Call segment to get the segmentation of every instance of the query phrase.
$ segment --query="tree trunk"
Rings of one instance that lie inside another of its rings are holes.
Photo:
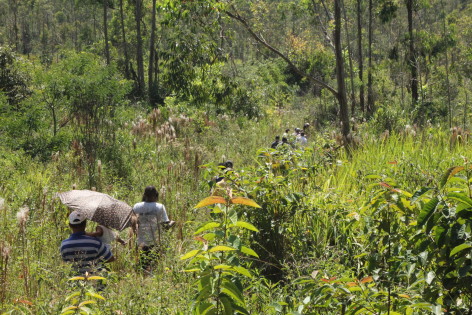
[[[128,79],[130,78],[129,69],[129,58],[127,46],[126,35],[124,23],[124,21],[123,0],[120,0],[120,16],[121,24],[122,42],[124,55],[125,61],[125,78]]]
[[[152,96],[155,94],[154,89],[154,83],[153,78],[154,70],[155,48],[155,44],[156,22],[156,0],[152,0],[152,9],[151,26],[150,43],[149,54],[148,77],[148,96],[150,103],[154,105],[155,101],[155,97]]]
[[[350,35],[348,27],[346,9],[345,11],[344,1],[342,1],[342,7],[344,19],[344,23],[346,35],[347,44],[348,56],[349,66],[349,70],[351,90],[351,116],[355,116],[356,101],[355,94],[354,79],[354,75],[352,57],[352,51],[350,43]]]
[[[364,71],[363,59],[362,36],[362,15],[361,8],[362,0],[357,0],[357,21],[358,35],[357,39],[358,43],[358,49],[359,61],[358,59],[359,65],[359,78],[361,83],[360,86],[359,96],[360,106],[362,112],[365,112],[364,93],[363,69]]]
[[[373,90],[372,73],[372,55],[373,33],[373,16],[372,12],[373,10],[373,5],[372,0],[369,0],[369,19],[368,42],[368,68],[367,97],[367,113],[369,117],[373,114],[374,108]]]
[[[350,131],[349,122],[348,106],[347,102],[346,91],[344,76],[344,61],[342,52],[341,39],[341,0],[334,0],[334,17],[335,21],[334,34],[334,41],[336,60],[336,73],[338,90],[337,93],[337,97],[340,107],[340,118],[342,126],[341,130],[345,143],[349,145],[349,135]]]
[[[408,23],[409,45],[409,52],[408,61],[411,73],[411,82],[412,104],[413,106],[417,104],[419,99],[418,90],[418,73],[416,63],[416,54],[414,45],[413,22],[413,5],[414,0],[406,0],[407,8]]]
[[[105,51],[105,57],[107,65],[111,64],[110,63],[110,56],[108,39],[108,35],[107,18],[107,13],[108,15],[107,8],[107,0],[103,0],[103,23],[104,31]]]
[[[138,81],[137,86],[138,91],[137,92],[140,97],[143,97],[144,93],[144,75],[143,52],[143,43],[141,31],[142,0],[135,0],[135,15],[136,27],[137,45],[136,49],[137,71],[138,71],[137,76]]]

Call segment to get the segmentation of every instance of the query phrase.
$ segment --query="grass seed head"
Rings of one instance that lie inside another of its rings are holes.
[[[22,227],[24,227],[29,215],[29,207],[25,206],[24,206],[20,208],[16,215],[17,217],[18,224]]]

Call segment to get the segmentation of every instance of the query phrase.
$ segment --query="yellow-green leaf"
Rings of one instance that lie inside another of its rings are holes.
[[[456,254],[461,251],[472,247],[472,245],[470,244],[464,243],[455,247],[454,248],[450,253],[450,257]]]
[[[61,312],[61,315],[66,315],[73,314],[76,312],[72,310],[67,310],[69,311]]]
[[[211,252],[224,251],[232,251],[237,250],[231,247],[222,245],[218,245],[218,246],[213,247],[207,252],[213,253]]]
[[[237,272],[247,277],[252,278],[252,273],[251,275],[250,271],[243,267],[239,266],[234,266],[233,269]]]
[[[221,269],[226,270],[233,268],[229,265],[222,264],[214,266],[214,269],[217,270]]]
[[[257,208],[261,208],[256,202],[251,199],[243,197],[235,197],[231,199],[231,203],[236,204],[240,204],[249,206]]]
[[[81,276],[75,276],[77,277],[73,277],[67,280],[71,281],[84,280],[85,280],[85,277]]]
[[[102,296],[96,293],[92,292],[87,292],[86,295],[96,298],[103,300],[104,300],[106,299]]]
[[[197,255],[200,251],[201,250],[193,250],[180,257],[181,260],[185,260],[193,257]]]
[[[245,254],[253,256],[259,258],[258,254],[253,250],[250,248],[243,246],[241,248],[241,252]]]
[[[217,196],[210,196],[200,201],[195,207],[195,208],[199,208],[215,204],[222,203],[226,203],[226,201],[223,197]]]
[[[199,234],[205,231],[216,228],[220,226],[221,226],[221,224],[217,222],[210,222],[206,224],[198,229],[194,234],[195,235]]]
[[[75,292],[73,293],[67,297],[66,297],[65,301],[68,301],[74,297],[79,296],[80,294],[80,292]]]
[[[86,279],[88,280],[105,280],[106,278],[99,276],[91,276]]]
[[[253,225],[247,222],[243,221],[237,221],[235,224],[235,226],[241,227],[252,231],[259,232],[259,230]]]
[[[97,302],[92,300],[89,300],[81,302],[78,306],[79,308],[86,305],[90,304],[94,304],[94,303],[96,304]]]

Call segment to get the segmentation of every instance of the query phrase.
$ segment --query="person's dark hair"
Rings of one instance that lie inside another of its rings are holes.
[[[87,222],[87,220],[84,220],[84,221],[78,224],[73,224],[69,223],[69,226],[72,228],[77,228],[77,229],[81,228],[85,229]]]
[[[288,139],[285,137],[283,137],[282,140],[282,142],[286,143],[287,141],[288,143]]]
[[[228,168],[233,168],[233,162],[230,160],[229,160],[225,162],[225,166]]]
[[[285,131],[287,134],[290,130],[291,129],[286,129]]]
[[[275,140],[280,140],[280,136],[277,135],[275,138]]]
[[[159,195],[155,187],[153,186],[147,186],[144,191],[143,198],[142,196],[142,201],[147,202],[153,202],[158,200]]]

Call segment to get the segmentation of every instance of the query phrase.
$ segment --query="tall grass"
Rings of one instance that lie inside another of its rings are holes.
[[[178,257],[193,246],[193,230],[209,216],[205,211],[194,211],[193,206],[210,192],[202,165],[232,160],[241,178],[240,184],[249,192],[262,187],[258,180],[261,174],[266,174],[276,188],[273,199],[266,196],[266,211],[290,211],[280,228],[291,237],[283,239],[285,255],[280,268],[288,267],[285,272],[288,278],[308,274],[318,269],[327,274],[343,273],[352,275],[362,271],[355,256],[365,251],[366,244],[361,217],[370,215],[363,209],[375,190],[379,181],[386,181],[410,192],[436,182],[445,169],[472,159],[471,152],[460,145],[451,146],[449,132],[441,130],[425,130],[416,135],[392,134],[385,138],[362,131],[358,135],[360,143],[350,158],[336,146],[336,141],[331,132],[311,131],[309,148],[299,151],[286,174],[276,174],[262,162],[257,153],[260,148],[268,148],[276,134],[281,135],[285,129],[303,125],[305,114],[300,111],[280,113],[259,121],[237,120],[223,117],[206,123],[201,132],[196,132],[195,122],[190,121],[176,128],[175,135],[167,136],[146,131],[146,124],[153,125],[152,118],[145,117],[141,133],[133,132],[133,122],[129,121],[117,132],[117,151],[123,172],[117,172],[110,162],[102,161],[99,174],[102,191],[133,204],[140,201],[144,187],[151,184],[160,188],[160,201],[165,204],[170,217],[178,222],[176,228],[165,235],[166,251],[154,276],[146,277],[135,271],[136,253],[133,239],[124,231],[121,236],[131,241],[127,247],[116,246],[113,250],[119,261],[111,265],[112,271],[106,293],[107,299],[100,307],[105,313],[120,312],[124,314],[174,314],[178,312],[188,313],[191,308],[193,278],[181,270],[185,267]],[[4,158],[0,172],[0,197],[5,200],[0,208],[1,221],[0,226],[0,311],[17,310],[39,314],[54,313],[64,307],[64,296],[69,289],[67,282],[68,266],[60,262],[59,244],[69,233],[66,221],[68,211],[54,195],[60,191],[90,188],[85,173],[77,171],[78,161],[72,152],[63,152],[46,164],[25,157],[17,158],[13,152],[1,147]],[[273,299],[284,300],[289,295],[297,295],[281,285],[266,283],[262,280],[248,288],[248,292],[256,292],[258,297],[249,304],[261,312],[276,312],[268,306]],[[23,206],[30,208],[29,215],[19,227],[16,221],[16,212]],[[158,127],[166,120],[155,122]],[[351,267],[342,269],[343,263]]]

